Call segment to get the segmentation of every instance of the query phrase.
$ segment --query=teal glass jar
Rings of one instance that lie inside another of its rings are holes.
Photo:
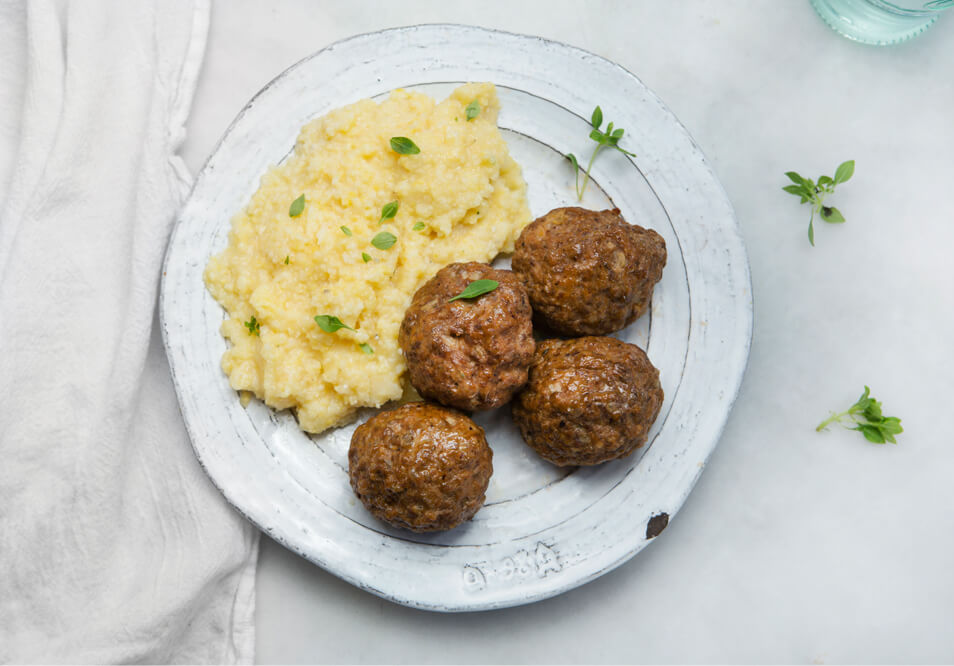
[[[919,35],[934,23],[943,11],[954,5],[954,0],[811,0],[811,4],[819,15],[832,29],[846,37],[866,44],[887,45],[903,42]]]

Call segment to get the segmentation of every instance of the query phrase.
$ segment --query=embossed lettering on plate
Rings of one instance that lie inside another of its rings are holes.
[[[543,578],[562,570],[562,563],[556,550],[542,542],[538,542],[533,552],[522,548],[509,556],[493,561],[481,561],[469,563],[462,568],[463,587],[466,591],[477,592],[489,587],[515,585],[526,579]]]

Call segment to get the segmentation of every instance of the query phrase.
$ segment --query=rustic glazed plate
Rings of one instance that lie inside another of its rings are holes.
[[[198,458],[212,480],[235,507],[277,542],[359,587],[401,604],[438,611],[465,611],[513,606],[553,596],[593,579],[628,560],[657,536],[684,502],[716,444],[739,387],[749,351],[753,312],[749,270],[742,238],[727,196],[689,134],[661,101],[634,76],[614,63],[578,49],[538,38],[454,25],[425,25],[358,36],[330,46],[285,71],[254,98],[232,124],[203,169],[181,213],[167,252],[161,300],[162,329],[182,412]],[[210,256],[226,247],[231,216],[246,204],[266,170],[290,153],[300,128],[309,120],[362,98],[381,98],[394,88],[417,89],[441,99],[461,82],[495,82],[502,107],[498,122],[526,178],[534,217],[561,205],[575,205],[574,174],[563,154],[590,155],[589,117],[596,102],[626,135],[621,143],[637,158],[606,150],[597,161],[584,205],[591,208],[618,207],[627,220],[656,230],[666,239],[669,259],[649,314],[617,335],[645,348],[660,372],[666,399],[647,446],[627,459],[592,468],[561,469],[542,461],[522,443],[506,408],[477,416],[494,451],[494,472],[485,505],[471,522],[449,532],[423,536],[390,528],[367,513],[348,487],[347,450],[355,424],[312,437],[299,430],[292,413],[274,411],[255,399],[244,409],[219,365],[226,343],[218,331],[225,314],[205,289],[201,274]]]

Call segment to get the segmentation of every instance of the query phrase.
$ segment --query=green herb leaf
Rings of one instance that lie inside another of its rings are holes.
[[[346,236],[350,237],[353,235],[351,230],[346,226],[341,226],[340,229]]]
[[[416,223],[415,223],[412,228],[413,231],[420,231],[425,229],[426,228],[426,224],[420,221]]]
[[[890,417],[882,420],[877,426],[886,440],[892,443],[897,443],[894,435],[899,434],[904,431],[900,424],[900,419],[894,417]]]
[[[849,413],[859,413],[864,411],[872,401],[870,397],[870,388],[865,384],[863,393],[855,403],[848,410]]]
[[[903,429],[900,424],[901,422],[898,417],[882,417],[880,425],[883,430],[897,434],[903,432]],[[880,408],[880,402],[879,404],[879,410]]]
[[[305,205],[305,195],[303,194],[294,200],[290,206],[289,211],[289,217],[296,217],[300,216],[304,209]]]
[[[838,209],[834,207],[823,206],[821,210],[822,217],[826,222],[833,223],[844,223],[845,219]]]
[[[361,255],[362,260],[366,263],[370,262],[373,258],[368,254],[366,252],[362,252]]]
[[[606,143],[606,137],[603,133],[596,129],[593,129],[589,134],[589,138],[602,144]]]
[[[848,160],[839,165],[834,176],[834,183],[837,184],[848,181],[852,176],[854,172],[855,164],[854,160]]]
[[[575,174],[579,172],[580,168],[577,159],[574,154],[568,153],[565,157],[569,160],[574,168]]]
[[[366,354],[370,355],[374,354],[374,350],[369,343],[361,343],[359,346],[362,351]]]
[[[481,107],[478,100],[474,99],[473,101],[468,104],[465,110],[467,122],[475,118],[479,115],[481,111]]]
[[[396,236],[389,232],[385,231],[379,233],[372,239],[371,243],[374,247],[380,250],[387,250],[394,246],[397,240]]]
[[[868,441],[873,443],[882,444],[886,442],[884,437],[878,428],[872,425],[861,425],[851,429],[861,432]]]
[[[383,206],[380,221],[379,219],[379,224],[389,219],[393,219],[396,215],[399,209],[399,201],[391,201]]]
[[[796,172],[790,171],[783,174],[786,176],[794,183],[800,185],[804,185],[805,183],[804,179]]]
[[[881,404],[879,401],[871,400],[864,407],[862,412],[865,418],[872,422],[881,422],[884,418],[882,413]]]
[[[419,147],[410,139],[406,137],[392,137],[390,140],[391,149],[395,152],[404,155],[411,155],[418,154],[421,152]]]
[[[597,105],[593,111],[591,115],[591,124],[594,129],[598,129],[602,124],[603,120],[603,116],[601,108]]]
[[[289,259],[290,255],[286,255],[285,259],[284,260],[284,264],[287,265],[289,264]]]
[[[318,315],[314,317],[314,319],[319,327],[325,332],[329,333],[333,333],[342,328],[354,331],[355,330],[341,321],[338,317],[329,315]]]
[[[451,302],[460,299],[473,299],[490,292],[496,289],[499,285],[498,281],[487,279],[480,279],[471,282],[463,289],[461,293],[452,298],[447,302]]]
[[[252,315],[250,321],[244,322],[243,321],[243,325],[247,328],[250,335],[259,336],[260,330],[260,324],[254,315]]]
[[[782,189],[787,192],[794,195],[798,196],[802,196],[805,189],[803,185],[796,185],[788,185],[783,187]]]

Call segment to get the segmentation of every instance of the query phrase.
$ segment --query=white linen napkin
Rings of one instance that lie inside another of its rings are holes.
[[[250,662],[253,658],[254,571],[259,533],[226,504],[199,467],[181,420],[155,316],[162,259],[177,207],[189,190],[190,178],[177,154],[203,55],[209,16],[208,0],[100,0],[68,4],[51,0],[0,0],[0,662]]]

